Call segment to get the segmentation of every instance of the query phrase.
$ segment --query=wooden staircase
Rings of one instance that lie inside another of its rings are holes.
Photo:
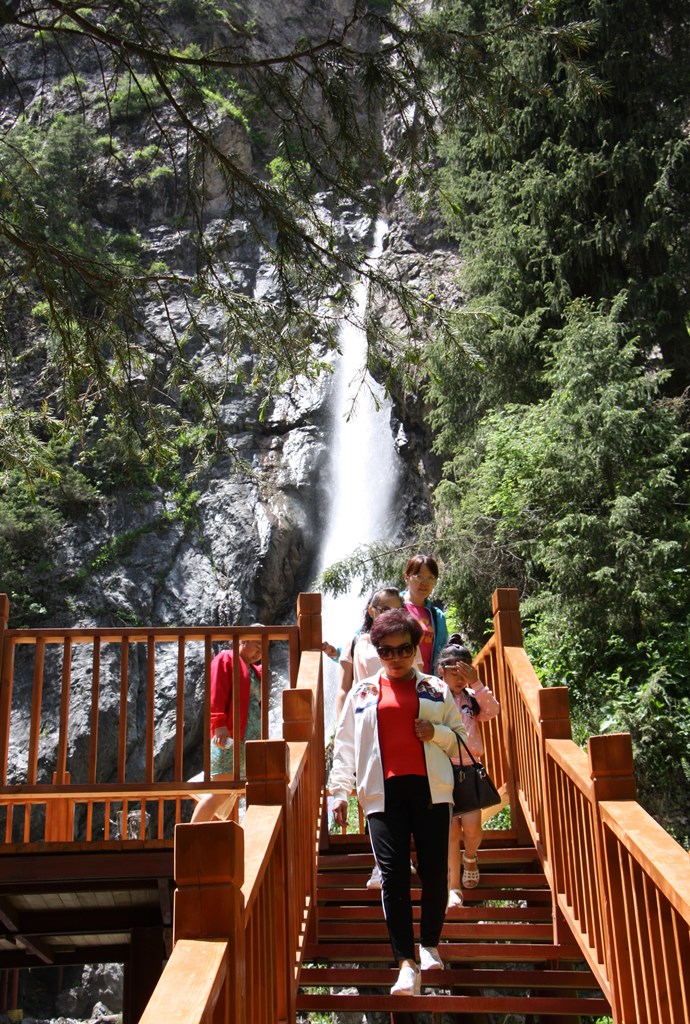
[[[367,890],[366,883],[373,865],[371,850],[365,837],[330,836],[329,847],[319,855],[315,935],[305,947],[297,1000],[298,1022],[314,1012],[391,1012],[401,1022],[414,1013],[456,1014],[463,1023],[503,1021],[508,1014],[525,1015],[526,1021],[571,1023],[585,1016],[607,1016],[611,1011],[590,970],[584,964],[579,946],[553,944],[552,897],[534,848],[517,848],[501,831],[487,832],[480,854],[481,881],[477,890],[464,890],[465,906],[449,911],[439,947],[447,970],[425,972],[422,979],[422,997],[391,996],[389,990],[398,974],[392,958],[378,890]],[[412,885],[415,920],[419,917],[419,883],[413,875]]]

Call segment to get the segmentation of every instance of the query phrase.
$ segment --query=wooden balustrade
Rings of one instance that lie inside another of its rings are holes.
[[[614,1024],[686,1024],[690,1017],[690,857],[637,803],[630,735],[590,737],[587,754],[572,741],[566,687],[542,688],[521,645],[516,591],[495,591],[494,598],[495,635],[487,649],[498,648],[499,681],[496,690],[502,705],[509,771],[508,784],[515,794],[510,807],[519,834],[526,828],[538,851],[553,893],[555,941],[565,946],[574,939],[612,1007]]]
[[[271,653],[274,642],[287,644],[289,686],[296,684],[301,643],[299,626],[64,629],[8,629],[9,601],[0,596],[0,851],[6,846],[53,841],[103,842],[145,838],[172,843],[174,825],[191,814],[193,793],[244,789],[240,768],[240,744],[235,744],[233,781],[210,782],[210,664],[219,645],[230,645],[235,653],[234,713],[239,718],[239,637],[250,635],[261,638],[264,670],[262,680],[262,737],[267,739]],[[202,732],[203,782],[188,783],[190,747],[199,747]],[[161,680],[176,682],[173,716],[164,715],[159,703]],[[86,751],[83,733],[77,740],[74,723],[76,714],[89,723]],[[103,753],[105,736],[115,739],[116,757],[108,764]],[[304,628],[310,637],[318,625],[318,616],[308,610]],[[141,736],[133,735],[141,718]]]
[[[293,1021],[301,955],[316,893],[316,868],[324,770],[321,641],[317,595],[301,595],[307,604],[314,650],[302,652],[296,689],[283,692],[283,740],[251,741],[246,744],[246,813],[240,823],[220,822],[176,826],[175,877],[174,951],[141,1020],[141,1024],[168,1024],[171,1016],[189,1023],[275,1024]],[[191,977],[193,994],[185,1002],[185,1017],[180,1019],[169,995],[187,986]],[[203,956],[211,942],[209,971],[204,975]]]

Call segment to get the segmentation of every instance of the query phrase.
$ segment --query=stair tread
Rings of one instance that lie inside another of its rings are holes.
[[[453,908],[447,912],[446,922],[491,922],[506,921],[522,923],[531,921],[552,922],[552,910],[550,904],[531,907],[516,906],[512,907],[498,907],[477,903],[470,905],[466,904],[457,908]],[[329,921],[360,921],[365,928],[372,921],[379,922],[382,918],[380,899],[375,903],[363,903],[332,904],[317,907],[317,915],[319,923]],[[413,907],[413,918],[418,921],[422,912],[420,906],[416,903]]]
[[[497,833],[481,847],[480,859],[481,878],[478,888],[463,891],[465,905],[448,911],[439,950],[448,968],[444,971],[426,971],[422,979],[423,997],[389,995],[397,974],[382,911],[380,890],[365,888],[374,862],[366,840],[357,844],[354,837],[340,837],[351,841],[333,844],[319,857],[316,928],[319,941],[307,941],[303,949],[297,1008],[302,1011],[385,1011],[500,1015],[605,1016],[611,1011],[578,945],[555,945],[552,916],[552,896],[536,850],[517,846],[514,836]],[[411,876],[413,919],[419,923],[421,890],[418,877]]]
[[[551,943],[451,942],[442,942],[440,946],[443,959],[447,962],[460,962],[475,961],[509,963],[521,963],[555,961],[581,962],[584,956],[578,946],[558,946]],[[306,943],[302,961],[329,961],[333,963],[352,962],[391,961],[391,949],[387,940],[379,943],[355,942]]]
[[[443,983],[447,986],[466,986],[474,988],[510,989],[527,987],[590,990],[598,992],[598,983],[589,969],[568,970],[562,969],[510,970],[479,967],[469,968],[450,967],[443,972]],[[305,967],[301,968],[299,985],[303,988],[323,986],[366,988],[374,986],[391,986],[397,977],[398,969],[394,967],[370,967],[354,964],[348,967]]]
[[[465,905],[475,905],[493,901],[504,903],[508,901],[513,903],[524,902],[552,906],[552,896],[549,887],[537,888],[502,888],[481,886],[471,890],[463,890]],[[352,902],[381,904],[381,891],[377,889],[367,889],[363,878],[359,886],[325,886],[320,883],[318,889],[318,904],[333,903],[340,905]],[[418,904],[421,892],[419,887],[412,887],[412,902]]]
[[[548,885],[543,872],[502,872],[482,871],[479,888],[517,886],[525,888],[542,888]],[[317,885],[319,890],[324,887],[355,888],[365,888],[370,872],[350,871],[318,871],[317,878]],[[416,875],[411,875],[411,887],[413,891],[420,889],[421,885],[420,881]]]
[[[488,848],[483,843],[479,856],[480,864],[512,864],[517,863],[540,864],[538,852],[534,848],[514,847],[499,848],[501,847]],[[370,849],[356,852],[345,852],[339,853],[329,852],[321,855],[319,861],[319,871],[326,871],[346,869],[372,870],[374,862],[373,855]]]
[[[524,923],[514,922],[451,922],[447,920],[444,926],[443,938],[461,940],[466,933],[475,939],[522,940],[551,942],[553,938],[553,927],[551,921],[547,924],[531,922]],[[332,921],[326,920],[319,923],[319,934],[321,942],[329,942],[336,938],[357,938],[364,940],[388,939],[388,932],[385,921]]]
[[[609,1004],[603,997],[555,996],[535,996],[453,995],[434,992],[416,996],[381,994],[297,994],[296,1009],[308,1011],[364,1010],[369,1011],[403,1010],[422,1012],[467,1013],[478,1012],[502,1014],[549,1014],[601,1016],[609,1013]]]

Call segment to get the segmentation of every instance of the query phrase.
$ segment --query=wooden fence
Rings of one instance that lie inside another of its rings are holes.
[[[476,659],[477,668],[501,701],[502,715],[483,727],[488,763],[495,780],[509,795],[513,834],[518,844],[535,845],[552,890],[555,940],[563,946],[577,944],[611,1005],[615,1024],[686,1024],[690,1017],[690,857],[637,803],[629,735],[592,737],[585,752],[572,742],[567,689],[542,687],[523,649],[517,591],[497,590],[493,596],[495,634]],[[302,595],[297,628],[265,628],[264,645],[279,636],[302,653],[292,688],[283,693],[283,739],[247,743],[247,810],[241,825],[234,822],[176,825],[175,948],[142,1019],[145,1024],[168,1024],[171,1019],[218,1024],[292,1024],[302,951],[313,916],[317,851],[322,813],[324,751],[319,595]],[[69,784],[70,663],[72,646],[95,636],[96,631],[8,631],[4,615],[0,747],[6,766],[11,739],[13,659],[16,645],[32,642],[36,646],[33,674],[37,696],[32,708],[25,784],[0,788],[0,805],[67,802],[67,819],[58,827],[69,830],[75,799],[126,799],[129,792],[125,759],[118,759],[120,780],[110,789],[92,780],[97,760],[89,754],[87,780]],[[37,781],[37,751],[40,747],[43,658],[39,642],[62,645],[59,733],[55,786]],[[138,783],[139,800],[153,799],[181,798],[181,780],[153,783],[151,733],[147,731],[144,785]],[[121,650],[137,642],[149,652],[169,640],[165,630],[124,630],[113,635]],[[203,645],[206,677],[211,641],[249,631],[191,631]],[[149,680],[156,674],[147,667],[147,720],[154,707]],[[121,711],[126,705],[126,672],[121,677]],[[186,649],[184,630],[169,638]],[[17,825],[5,824],[6,843]],[[118,750],[127,751],[123,726]]]
[[[489,724],[490,769],[510,791],[512,820],[519,841],[532,840],[538,851],[553,894],[555,940],[567,944],[574,939],[611,1005],[615,1024],[686,1024],[690,1019],[690,855],[637,804],[631,741],[628,734],[590,737],[586,753],[572,741],[567,687],[542,688],[523,648],[517,590],[497,590],[493,596],[495,634],[476,660],[480,675],[494,686],[503,708],[500,717]],[[492,760],[498,729],[502,734],[505,759]]]
[[[316,864],[323,795],[323,707],[321,657],[319,650],[302,654],[296,688],[283,694],[283,740],[247,742],[247,810],[241,823],[219,822],[177,825],[175,841],[174,949],[140,1024],[168,1024],[171,1019],[185,1020],[185,1024],[240,1024],[276,1024],[295,1020],[295,1001],[303,948],[316,895]]]
[[[88,843],[144,838],[171,842],[175,824],[191,809],[190,797],[199,791],[243,789],[239,744],[235,744],[233,781],[210,782],[210,663],[220,645],[234,649],[233,714],[238,721],[240,696],[238,644],[242,636],[258,637],[262,645],[262,739],[269,736],[269,688],[275,643],[286,648],[286,684],[294,687],[298,673],[300,644],[299,627],[193,627],[180,628],[8,629],[9,601],[0,594],[0,845],[80,840]],[[192,747],[203,750],[203,781],[190,783],[187,777]],[[174,714],[170,715],[160,701],[162,682],[175,691]],[[104,739],[117,750],[114,761],[105,761]]]

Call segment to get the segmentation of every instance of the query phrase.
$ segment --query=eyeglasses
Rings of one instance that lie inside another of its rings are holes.
[[[399,610],[400,606],[396,605],[396,606],[383,605],[377,604],[372,604],[371,607],[378,611],[384,612],[390,610]]]
[[[417,580],[420,583],[435,585],[437,581],[436,577],[429,575],[414,574],[410,574],[408,578]]]
[[[376,648],[377,653],[382,660],[390,660],[396,657],[408,657],[413,654],[415,650],[415,646],[410,643],[405,643],[395,646],[381,646]]]

